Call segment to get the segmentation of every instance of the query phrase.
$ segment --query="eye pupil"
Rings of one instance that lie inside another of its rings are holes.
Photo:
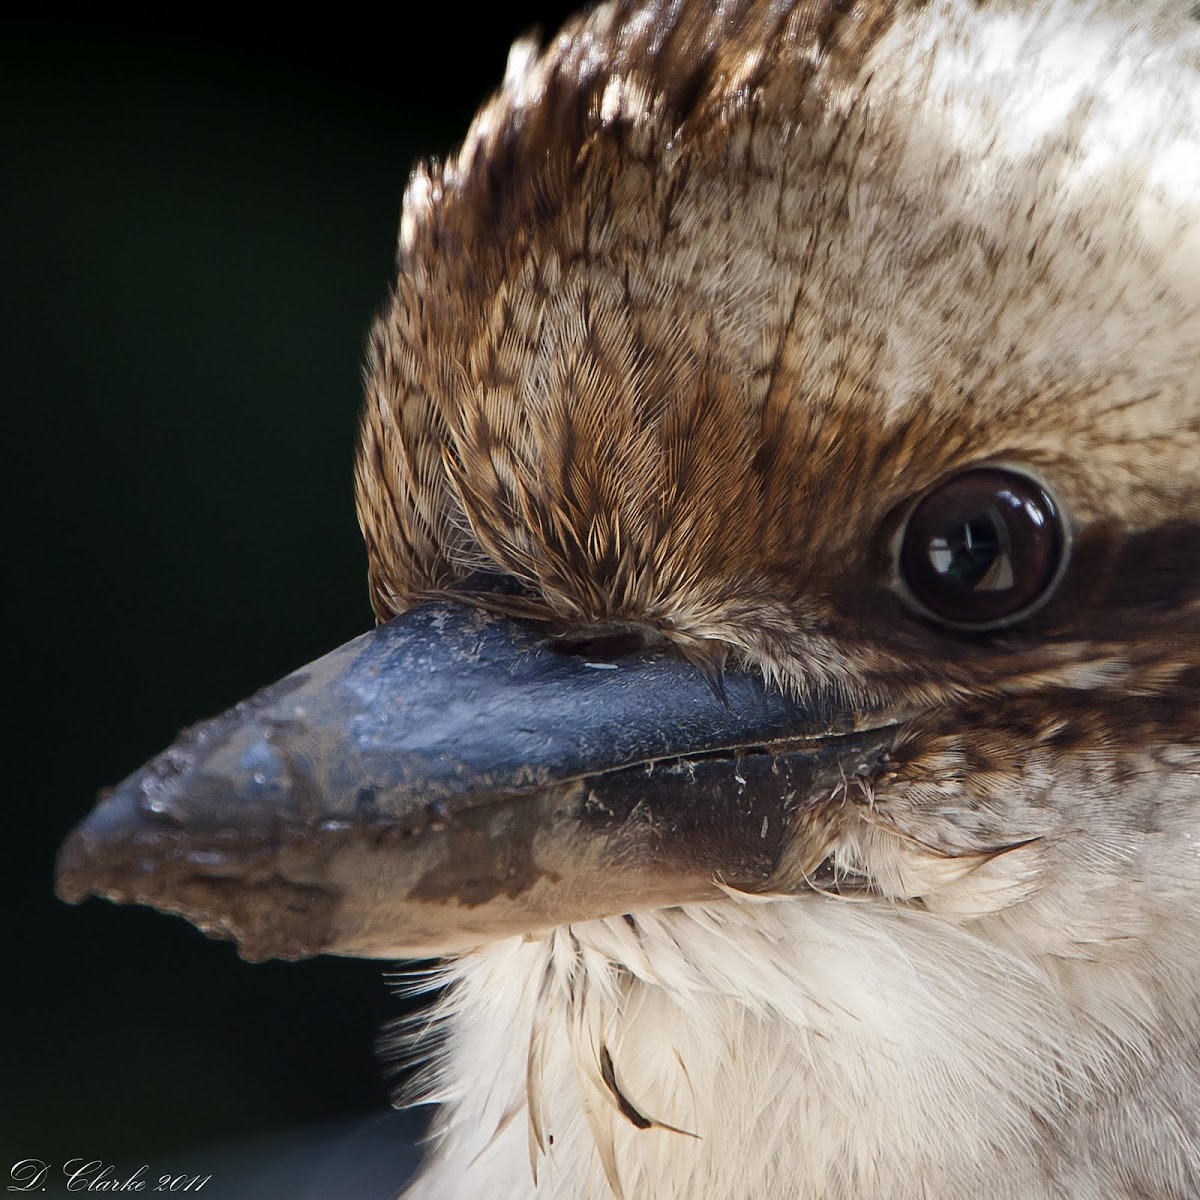
[[[1007,545],[1006,528],[992,511],[983,516],[964,520],[959,528],[944,535],[935,535],[929,543],[928,552],[931,565],[936,572],[952,577],[965,587],[972,589],[996,590],[1011,586],[1012,572]]]
[[[1028,613],[1047,594],[1058,577],[1065,544],[1060,520],[1053,501],[1038,483],[1015,472],[995,467],[968,470],[942,483],[919,501],[908,518],[900,549],[899,570],[911,597],[928,614],[960,628],[990,628],[1013,621]]]

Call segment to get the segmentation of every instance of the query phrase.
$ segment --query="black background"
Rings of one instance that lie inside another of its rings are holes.
[[[4,244],[3,385],[9,491],[5,575],[10,778],[4,791],[6,944],[4,967],[2,1170],[21,1157],[57,1162],[77,1155],[152,1165],[188,1151],[385,1111],[388,1091],[373,1046],[381,1025],[403,1009],[384,984],[382,964],[334,960],[250,966],[179,919],[95,901],[70,909],[51,894],[56,845],[95,797],[170,741],[180,726],[213,713],[367,627],[371,620],[350,485],[364,330],[388,290],[401,193],[414,158],[452,150],[478,103],[499,81],[510,40],[534,24],[552,32],[573,5],[518,4],[467,17],[454,6],[425,6],[409,25],[400,4],[387,24],[347,6],[253,30],[247,18],[152,25],[105,19],[8,27],[0,51]]]

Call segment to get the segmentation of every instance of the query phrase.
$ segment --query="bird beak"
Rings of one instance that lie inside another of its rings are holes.
[[[874,772],[894,734],[888,714],[833,714],[767,691],[755,674],[730,672],[722,699],[688,663],[670,653],[645,653],[602,664],[555,651],[540,627],[449,602],[429,602],[342,646],[229,711],[195,727],[107,795],[63,844],[57,867],[58,894],[73,904],[92,894],[181,914],[212,935],[234,938],[246,959],[299,958],[324,952],[371,957],[425,956],[582,920],[714,898],[722,885],[750,891],[777,890],[805,866],[804,832],[815,806],[840,801],[847,778]]]

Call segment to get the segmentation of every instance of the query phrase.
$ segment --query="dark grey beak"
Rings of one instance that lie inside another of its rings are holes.
[[[730,672],[723,703],[694,668],[670,652],[636,654],[601,664],[553,649],[542,628],[450,602],[430,602],[356,639],[210,721],[184,732],[174,745],[119,785],[66,840],[57,863],[58,894],[72,903],[92,894],[181,914],[210,934],[235,938],[246,959],[297,958],[324,952],[385,958],[437,954],[555,925],[716,897],[719,883],[751,891],[777,885],[783,860],[797,861],[795,841],[805,811],[837,794],[847,777],[874,771],[893,735],[887,715],[838,714],[767,692],[755,675]]]

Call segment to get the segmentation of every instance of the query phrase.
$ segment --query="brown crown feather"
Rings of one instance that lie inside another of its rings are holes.
[[[381,620],[483,568],[513,576],[527,587],[526,609],[570,623],[638,622],[682,640],[718,640],[795,686],[821,681],[868,699],[893,690],[977,693],[1111,659],[1136,675],[1164,644],[1196,636],[1200,570],[1200,397],[1191,366],[1200,356],[1194,309],[1157,276],[1162,254],[1127,229],[1105,242],[1095,230],[1127,216],[1124,192],[1079,201],[1047,177],[1071,149],[1049,139],[991,211],[975,212],[973,161],[939,138],[928,72],[916,50],[925,4],[747,0],[714,6],[625,0],[576,19],[542,52],[519,42],[503,90],[482,109],[456,158],[416,168],[405,202],[396,290],[373,330],[357,484],[374,607]],[[1076,522],[1076,563],[1055,601],[1024,629],[980,646],[911,618],[889,586],[887,536],[909,498],[962,465],[996,459],[1026,464],[1052,480]],[[1125,347],[1041,350],[1049,314],[1134,311],[1145,296],[1155,297],[1154,325],[1165,346],[1146,379],[1123,377]],[[1163,554],[1172,556],[1169,606],[1144,573]]]

